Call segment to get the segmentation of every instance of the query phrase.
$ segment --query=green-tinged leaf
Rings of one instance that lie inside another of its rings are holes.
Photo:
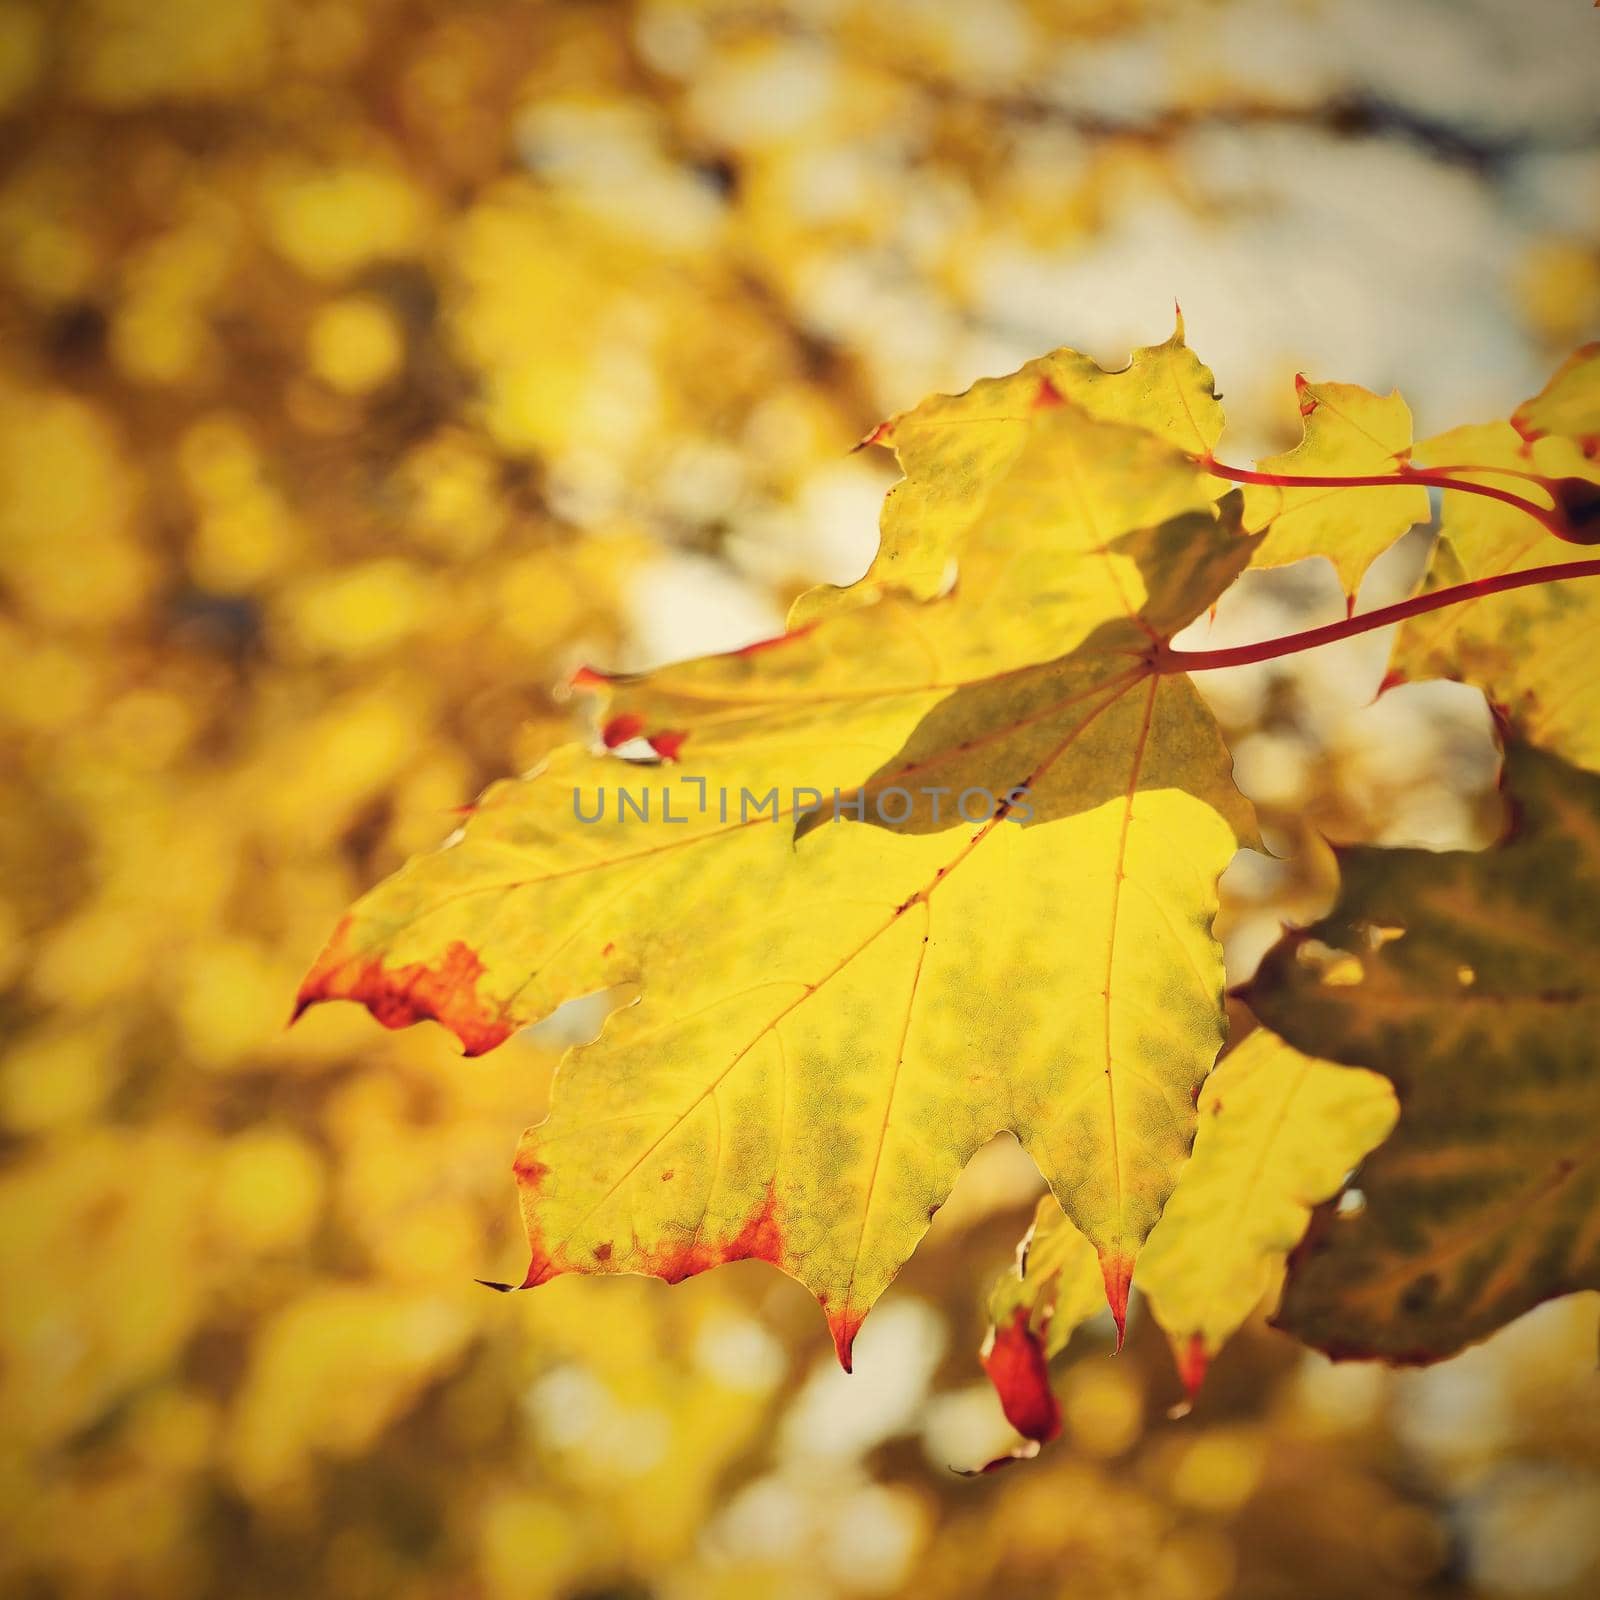
[[[823,1303],[844,1361],[861,1318],[907,1257],[972,1152],[1003,1127],[1014,1130],[1094,1249],[1119,1318],[1136,1255],[1176,1180],[1193,1135],[1193,1095],[1224,1038],[1221,954],[1211,932],[1218,874],[1254,829],[1214,723],[1186,678],[1151,673],[1151,648],[1206,607],[1250,558],[1234,500],[1211,508],[1195,465],[1161,440],[1070,406],[1047,409],[962,541],[963,583],[928,605],[887,594],[761,647],[628,681],[584,680],[609,694],[599,750],[565,747],[531,778],[490,788],[455,843],[409,865],[358,904],[306,981],[302,1002],[353,997],[391,1026],[435,1016],[480,1051],[574,995],[637,980],[643,996],[561,1067],[549,1118],[526,1135],[516,1164],[532,1253],[526,1287],[565,1272],[644,1272],[674,1280],[732,1258],[766,1258],[808,1285]]]
[[[1451,677],[1475,684],[1498,706],[1521,736],[1591,770],[1600,770],[1600,681],[1591,669],[1600,628],[1600,581],[1588,578],[1521,588],[1426,614],[1405,624],[1396,643],[1395,671],[1408,678]],[[1418,462],[1436,468],[1472,467],[1457,476],[1523,497],[1545,509],[1558,501],[1580,513],[1585,496],[1600,493],[1600,464],[1592,456],[1594,413],[1600,406],[1600,360],[1591,346],[1564,365],[1541,394],[1518,408],[1512,421],[1455,429],[1417,446]],[[1594,558],[1593,546],[1564,542],[1519,508],[1480,494],[1446,490],[1443,495],[1442,533],[1425,586],[1429,591],[1495,575]]]
[[[1187,1388],[1195,1392],[1211,1359],[1277,1283],[1285,1257],[1305,1232],[1312,1206],[1338,1192],[1351,1170],[1391,1132],[1398,1110],[1392,1085],[1378,1074],[1303,1056],[1267,1029],[1258,1029],[1224,1057],[1205,1082],[1199,1099],[1199,1124],[1193,1154],[1139,1262],[1139,1285],[1156,1320],[1167,1333]]]
[[[1291,1261],[1277,1325],[1331,1354],[1419,1364],[1447,1357],[1551,1297],[1600,1284],[1600,780],[1532,747],[1513,745],[1507,750],[1506,775],[1515,822],[1504,843],[1480,853],[1363,849],[1342,852],[1343,887],[1332,915],[1275,947],[1246,991],[1252,1009],[1299,1048],[1382,1072],[1394,1081],[1402,1109],[1397,1131],[1361,1168],[1359,1208],[1324,1206]]]
[[[1252,564],[1270,567],[1321,554],[1333,563],[1347,594],[1354,595],[1369,564],[1414,524],[1430,518],[1428,494],[1422,486],[1397,483],[1395,487],[1362,485],[1358,487],[1250,485],[1245,494],[1245,526],[1265,533]],[[1353,384],[1308,382],[1297,377],[1296,390],[1303,422],[1303,439],[1293,450],[1258,463],[1261,472],[1317,477],[1368,477],[1395,473],[1405,461],[1413,443],[1411,413],[1397,392],[1382,397]]]

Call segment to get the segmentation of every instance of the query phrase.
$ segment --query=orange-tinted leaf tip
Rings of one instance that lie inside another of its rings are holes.
[[[990,1348],[981,1356],[982,1364],[997,1393],[1008,1422],[1026,1438],[1042,1443],[1055,1439],[1061,1431],[1060,1404],[1050,1384],[1047,1359],[1042,1341],[1029,1326],[1027,1308],[1018,1306],[1009,1322],[996,1327]]]
[[[468,1056],[481,1055],[504,1041],[516,1029],[503,1010],[478,996],[476,986],[485,969],[477,953],[462,941],[451,942],[437,966],[417,962],[394,968],[384,967],[380,956],[358,956],[349,949],[351,918],[343,918],[300,988],[291,1023],[312,1005],[333,1000],[351,1000],[365,1005],[373,1018],[386,1028],[397,1029],[434,1019],[456,1035]]]
[[[1205,1378],[1209,1364],[1209,1357],[1203,1337],[1196,1332],[1175,1349],[1175,1353],[1179,1376],[1191,1402],[1196,1398]]]
[[[1032,401],[1033,409],[1054,409],[1066,404],[1065,399],[1049,377],[1045,376],[1040,379],[1039,384]]]
[[[1520,407],[1509,419],[1512,428],[1521,438],[1525,448],[1534,444],[1546,435],[1546,430],[1540,429],[1529,420]]]
[[[849,1374],[853,1369],[853,1342],[865,1318],[865,1311],[845,1311],[835,1312],[831,1307],[825,1307],[828,1324],[833,1340],[837,1357],[843,1370]]]
[[[1101,1257],[1101,1265],[1107,1299],[1117,1330],[1117,1351],[1121,1350],[1124,1341],[1127,1307],[1133,1272],[1132,1258],[1118,1254],[1108,1254]]]
[[[568,682],[570,689],[596,689],[606,687],[612,680],[610,676],[591,666],[585,664],[579,666],[570,676]]]
[[[858,441],[852,451],[858,451],[876,444],[887,443],[892,433],[892,423],[888,421],[879,423]]]
[[[643,730],[643,720],[637,713],[623,713],[608,719],[602,730],[602,739],[607,749],[613,749],[638,736]]]

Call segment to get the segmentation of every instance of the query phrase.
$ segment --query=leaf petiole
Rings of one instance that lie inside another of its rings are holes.
[[[1510,490],[1461,478],[1454,475],[1464,471],[1496,471],[1491,468],[1452,467],[1420,470],[1402,461],[1393,473],[1349,476],[1278,473],[1240,467],[1220,462],[1208,454],[1193,457],[1211,475],[1234,483],[1297,488],[1336,488],[1422,486],[1478,495],[1505,503],[1535,519],[1551,534],[1567,542],[1584,542],[1574,538],[1557,506],[1544,507]],[[1535,474],[1517,473],[1528,480],[1544,484]]]
[[[1369,612],[1307,630],[1251,644],[1196,651],[1175,650],[1165,641],[1157,642],[1151,660],[1151,669],[1158,674],[1204,671],[1258,663],[1331,644],[1420,615],[1477,598],[1539,584],[1600,575],[1600,558],[1498,574],[1421,594]]]

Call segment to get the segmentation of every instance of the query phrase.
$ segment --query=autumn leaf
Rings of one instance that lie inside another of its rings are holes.
[[[1591,770],[1600,770],[1600,696],[1591,667],[1596,629],[1600,626],[1600,587],[1591,582],[1552,582],[1497,594],[1414,619],[1404,627],[1396,644],[1394,671],[1403,678],[1452,677],[1480,686],[1523,737]],[[1518,408],[1511,421],[1454,429],[1417,446],[1418,460],[1434,468],[1460,468],[1453,476],[1527,499],[1536,509],[1581,508],[1587,496],[1600,496],[1600,464],[1595,460],[1596,412],[1600,407],[1600,358],[1592,346],[1569,359],[1540,394]],[[1442,531],[1425,587],[1431,591],[1500,574],[1567,565],[1593,557],[1592,546],[1558,539],[1528,511],[1504,500],[1447,488],[1443,496]]]
[[[353,897],[455,828],[460,801],[549,757],[597,702],[554,688],[575,662],[694,651],[709,608],[765,607],[837,547],[888,455],[841,456],[881,399],[1049,323],[1103,338],[1157,280],[1227,281],[1258,352],[1321,347],[1341,328],[1437,398],[1475,350],[1506,358],[1593,322],[1600,258],[1579,215],[1505,176],[1572,174],[1588,119],[1570,113],[1582,7],[1516,8],[1508,94],[1486,110],[1463,63],[1506,17],[1465,7],[1433,41],[1396,7],[1382,50],[1421,69],[1353,142],[1347,100],[1369,77],[1345,7],[1295,8],[1295,42],[1326,51],[1313,84],[1262,39],[1260,7],[491,5],[0,3],[4,341],[0,341],[0,974],[7,1015],[0,1065],[0,1594],[201,1596],[382,1593],[510,1600],[601,1594],[1096,1595],[1377,1597],[1559,1569],[1578,1590],[1589,1521],[1557,1475],[1596,1455],[1592,1319],[1574,1296],[1469,1375],[1515,1437],[1391,1427],[1385,1404],[1318,1418],[1350,1397],[1258,1340],[1235,1353],[1201,1427],[1163,1427],[1160,1361],[1092,1359],[1069,1376],[1071,1440],[1028,1481],[954,1494],[943,1464],[995,1421],[937,1351],[995,1238],[973,1215],[1015,1193],[1005,1144],[981,1151],[850,1395],[809,1366],[819,1330],[798,1288],[754,1267],[668,1293],[646,1278],[589,1278],[509,1301],[472,1287],[474,1274],[520,1278],[529,1258],[506,1201],[517,1130],[543,1113],[556,1052],[531,1033],[472,1063],[434,1026],[388,1034],[348,1004],[281,1031],[288,996],[318,942]],[[1029,528],[1034,570],[1007,586],[964,533],[933,567],[928,598],[994,599],[953,682],[1070,655],[1108,619],[1045,596],[1089,579]],[[1347,206],[1340,163],[1397,174],[1419,208],[1438,190],[1455,258],[1492,265],[1511,324],[1489,326],[1437,251],[1383,248],[1381,181]],[[691,776],[707,729],[630,682],[606,782]],[[873,608],[834,685],[926,684],[928,610]],[[419,941],[411,981],[368,989],[394,1020],[452,1002],[472,977],[490,999],[479,1044],[499,1037],[501,988],[464,938],[443,971]],[[1283,683],[1224,727],[1261,754],[1315,748],[1328,719]],[[1362,766],[1394,817],[1443,777],[1391,745]],[[1311,758],[1312,791],[1269,814],[1346,812],[1348,763]],[[1240,915],[1269,924],[1304,897],[1306,873],[1282,862]],[[731,696],[775,686],[792,656],[784,646],[728,662]],[[1254,431],[1262,364],[1236,343],[1227,408]],[[1084,386],[1070,404],[1199,456],[1209,435],[1100,411]],[[578,898],[551,937],[602,950],[610,910]],[[1176,475],[1186,514],[1209,519],[1216,486]],[[1329,283],[1329,292],[1249,304],[1264,282]],[[1075,1231],[1090,1307],[1105,1301],[1096,1251]],[[1395,291],[1362,305],[1363,250]],[[1074,936],[1071,891],[1042,937]],[[1195,373],[1196,418],[1221,416]]]
[[[1524,402],[1513,412],[1512,422],[1520,436],[1531,442],[1550,435],[1570,439],[1587,455],[1592,457],[1600,440],[1600,341],[1585,345],[1569,356],[1538,395]]]
[[[1179,331],[1114,374],[1065,351],[953,399],[936,398],[879,430],[908,470],[885,506],[880,558],[858,585],[803,597],[785,636],[745,650],[623,680],[586,669],[575,682],[598,697],[593,745],[561,747],[529,778],[492,787],[445,850],[411,862],[345,918],[302,988],[301,1003],[355,998],[391,1027],[435,1017],[478,1054],[572,997],[633,983],[642,995],[562,1067],[548,1118],[525,1135],[516,1164],[531,1257],[524,1288],[567,1272],[640,1272],[675,1280],[730,1259],[765,1258],[807,1285],[825,1307],[841,1359],[975,1149],[1002,1128],[1017,1134],[1093,1255],[1120,1330],[1135,1262],[1189,1158],[1196,1095],[1223,1039],[1220,954],[1211,932],[1218,873],[1254,829],[1213,720],[1182,671],[1269,657],[1277,645],[1185,654],[1169,644],[1263,548],[1241,528],[1244,495],[1215,496],[1220,411]],[[1277,1124],[1268,1079],[1249,1079],[1230,1123],[1252,1156],[1212,1132],[1196,1161],[1197,1211],[1176,1200],[1173,1258],[1156,1257],[1152,1295],[1190,1377],[1264,1290],[1303,1213],[1378,1137],[1376,1098],[1361,1106],[1353,1074],[1322,1077],[1314,1083],[1342,1106],[1333,1138],[1311,1150],[1293,1119]],[[1320,386],[1302,449],[1331,462],[1380,447],[1398,464],[1404,407],[1345,387]],[[1177,1258],[1237,1192],[1253,1214],[1201,1274]],[[1031,1315],[997,1324],[990,1365],[1034,1371],[1040,1331]],[[1319,502],[1284,495],[1275,515],[1319,527]],[[1386,527],[1386,477],[1349,486]],[[1051,1298],[1052,1339],[1071,1331]]]
[[[1194,1151],[1139,1260],[1139,1286],[1156,1321],[1169,1336],[1180,1375],[1192,1395],[1198,1390],[1210,1361],[1273,1287],[1289,1251],[1301,1239],[1314,1205],[1340,1190],[1349,1172],[1391,1131],[1397,1112],[1394,1091],[1381,1075],[1303,1056],[1266,1029],[1257,1029],[1224,1057],[1202,1086]],[[1055,1431],[1033,1431],[1053,1414],[1045,1362],[1065,1348],[1073,1332],[1099,1309],[1096,1252],[1047,1195],[1019,1251],[1017,1266],[996,1284],[988,1304],[990,1331],[981,1357],[1011,1422],[1027,1437],[1044,1443]]]
[[[1097,1252],[1083,1234],[1069,1223],[1052,1194],[1040,1198],[1031,1225],[1020,1243],[1013,1266],[992,1288],[986,1307],[988,1327],[980,1357],[1009,1422],[1034,1448],[1017,1453],[1022,1458],[1037,1452],[1037,1447],[1056,1438],[1061,1430],[1060,1408],[1049,1381],[1048,1362],[1067,1347],[1073,1333],[1103,1307],[1104,1298]]]
[[[879,425],[864,442],[892,447],[904,477],[885,498],[878,554],[864,578],[845,590],[823,585],[799,599],[789,625],[800,626],[842,605],[859,605],[887,591],[926,600],[941,594],[951,582],[951,563],[963,559],[969,540],[1012,541],[1037,570],[1050,556],[1046,526],[1019,523],[1056,503],[1075,478],[1084,502],[1111,493],[1124,528],[1139,466],[1092,452],[1063,451],[1050,458],[1034,450],[1031,460],[1051,474],[1040,483],[1016,467],[1044,413],[1068,405],[1097,420],[1131,425],[1137,432],[1122,435],[1124,450],[1143,451],[1145,468],[1161,460],[1157,478],[1145,488],[1153,498],[1181,483],[1184,502],[1199,507],[1210,497],[1205,480],[1190,473],[1183,457],[1205,456],[1221,435],[1224,420],[1211,373],[1185,344],[1181,315],[1170,340],[1134,351],[1127,368],[1110,372],[1076,351],[1061,348],[1005,377],[981,380],[958,396],[931,396],[913,409]],[[1021,589],[1031,574],[1016,574]],[[1043,497],[1030,505],[1028,489]]]
[[[843,1362],[865,1312],[898,1270],[974,1150],[1002,1128],[1015,1131],[1098,1254],[1107,1293],[1120,1318],[1135,1258],[1181,1168],[1193,1133],[1193,1095],[1223,1039],[1221,954],[1210,930],[1219,872],[1254,829],[1211,716],[1183,675],[1155,671],[1156,646],[1209,605],[1251,556],[1233,496],[1217,511],[1188,455],[1149,433],[1050,403],[1036,407],[960,538],[956,592],[927,604],[880,592],[764,646],[631,680],[583,679],[605,697],[598,749],[564,747],[533,778],[490,788],[454,844],[409,865],[356,906],[306,980],[301,1003],[353,997],[389,1026],[434,1016],[477,1053],[573,996],[632,980],[643,994],[560,1069],[549,1118],[526,1134],[517,1161],[534,1285],[565,1272],[644,1272],[674,1280],[727,1260],[759,1256],[801,1280],[823,1302]]]
[[[1333,563],[1347,595],[1354,595],[1369,564],[1414,524],[1429,520],[1428,492],[1422,486],[1398,482],[1395,486],[1281,485],[1257,481],[1245,490],[1245,526],[1265,533],[1252,564],[1269,567],[1321,555]],[[1310,383],[1297,376],[1296,393],[1303,422],[1303,439],[1293,450],[1257,463],[1259,476],[1370,477],[1398,473],[1413,446],[1411,413],[1397,392],[1382,397],[1350,383]]]
[[[1357,849],[1341,852],[1342,890],[1331,916],[1286,938],[1271,951],[1245,993],[1252,1008],[1298,1047],[1377,1070],[1393,1080],[1402,1106],[1398,1129],[1361,1168],[1357,1207],[1323,1206],[1291,1262],[1277,1325],[1330,1354],[1407,1363],[1435,1362],[1484,1337],[1546,1299],[1600,1285],[1600,1077],[1594,1048],[1600,1004],[1600,779],[1528,746],[1508,746],[1505,773],[1515,819],[1505,841],[1484,852]]]
[[[1350,1171],[1390,1133],[1398,1113],[1393,1089],[1377,1074],[1303,1056],[1267,1029],[1257,1029],[1224,1057],[1202,1087],[1195,1150],[1140,1260],[1140,1287],[1155,1319],[1170,1339],[1181,1376],[1192,1395],[1197,1390],[1210,1361],[1275,1285],[1286,1255],[1304,1234],[1312,1206],[1339,1191]]]

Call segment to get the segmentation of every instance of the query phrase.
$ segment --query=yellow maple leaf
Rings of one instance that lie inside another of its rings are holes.
[[[1272,1289],[1286,1255],[1303,1235],[1313,1206],[1339,1191],[1351,1169],[1389,1134],[1399,1113],[1394,1091],[1379,1074],[1306,1057],[1266,1029],[1258,1029],[1221,1061],[1200,1092],[1198,1133],[1192,1157],[1140,1261],[1140,1285],[1156,1320],[1169,1336],[1185,1384],[1193,1393],[1214,1355]]]
[[[1600,724],[1590,663],[1600,619],[1600,586],[1559,581],[1488,596],[1414,619],[1400,632],[1393,664],[1397,675],[1413,679],[1447,675],[1482,687],[1522,736],[1592,770],[1600,769]],[[1418,460],[1468,482],[1524,498],[1535,509],[1566,520],[1600,494],[1600,464],[1592,455],[1592,431],[1600,401],[1600,359],[1591,345],[1567,360],[1540,394],[1519,407],[1510,421],[1454,429],[1417,446]],[[1442,534],[1424,587],[1429,591],[1539,568],[1563,566],[1593,558],[1592,546],[1556,538],[1547,525],[1511,501],[1448,488],[1443,495]]]
[[[1245,489],[1245,525],[1265,533],[1253,563],[1258,566],[1280,565],[1317,555],[1333,562],[1347,595],[1354,595],[1369,564],[1411,526],[1430,517],[1426,488],[1397,482],[1395,486],[1320,484],[1285,486],[1256,481]],[[1303,423],[1303,440],[1291,450],[1258,463],[1260,475],[1360,478],[1394,474],[1404,463],[1413,444],[1411,412],[1397,392],[1384,397],[1347,383],[1311,383],[1297,376],[1296,392]]]
[[[1600,439],[1600,341],[1581,346],[1557,370],[1540,394],[1522,403],[1513,414],[1513,424],[1526,440],[1552,435],[1573,439],[1588,455],[1593,455],[1596,441]]]
[[[1139,1285],[1157,1322],[1169,1336],[1181,1377],[1193,1395],[1210,1361],[1274,1285],[1287,1254],[1302,1236],[1314,1205],[1340,1190],[1349,1171],[1391,1131],[1398,1111],[1393,1089],[1379,1074],[1306,1057],[1265,1029],[1258,1029],[1221,1061],[1200,1090],[1198,1130],[1193,1152],[1139,1260]],[[1018,1265],[995,1286],[988,1303],[989,1332],[982,1358],[1013,1426],[1042,1443],[1058,1431],[1059,1418],[1043,1364],[1066,1347],[1074,1331],[1099,1309],[1096,1251],[1046,1195],[1019,1250]]]
[[[1223,1040],[1221,953],[1211,933],[1218,874],[1254,827],[1212,718],[1184,676],[1158,669],[1159,647],[1222,590],[1250,558],[1235,496],[1213,508],[1198,465],[1159,435],[1049,403],[986,425],[1022,434],[1018,448],[972,488],[984,510],[960,524],[956,592],[926,604],[875,590],[769,645],[609,683],[598,748],[564,747],[533,778],[489,789],[454,845],[409,865],[356,906],[306,981],[301,1001],[359,998],[390,1026],[435,1016],[478,1052],[572,996],[630,980],[643,994],[561,1069],[549,1118],[526,1134],[516,1162],[532,1256],[525,1287],[566,1272],[644,1272],[674,1280],[729,1259],[763,1257],[806,1284],[825,1306],[842,1361],[867,1310],[899,1269],[972,1152],[1001,1128],[1016,1132],[1095,1251],[1119,1320],[1137,1253],[1171,1189],[1193,1136],[1193,1095]]]
[[[957,396],[935,396],[880,425],[862,442],[892,446],[904,476],[885,499],[878,554],[864,579],[844,589],[824,585],[800,597],[789,619],[795,627],[846,604],[860,605],[887,591],[930,600],[949,587],[952,561],[962,560],[969,539],[1004,540],[1030,554],[1036,563],[1049,558],[1048,531],[1041,527],[1004,527],[1005,509],[990,500],[991,492],[1002,489],[1025,516],[1042,508],[1016,502],[1027,473],[1014,471],[1043,412],[1069,405],[1095,419],[1132,425],[1140,434],[1123,436],[1123,450],[1142,452],[1141,459],[1099,459],[1093,451],[1033,459],[1057,476],[1033,487],[1045,496],[1060,497],[1074,477],[1080,482],[1079,503],[1112,490],[1119,526],[1101,529],[1104,538],[1133,525],[1129,513],[1158,521],[1158,497],[1177,492],[1196,507],[1209,498],[1203,479],[1194,478],[1182,457],[1205,456],[1221,435],[1224,420],[1211,373],[1185,344],[1181,315],[1171,339],[1133,352],[1128,367],[1110,372],[1079,352],[1061,348],[1004,377],[981,380]],[[1159,460],[1157,481],[1140,486],[1138,476]],[[1149,498],[1141,508],[1129,502],[1141,489]]]

